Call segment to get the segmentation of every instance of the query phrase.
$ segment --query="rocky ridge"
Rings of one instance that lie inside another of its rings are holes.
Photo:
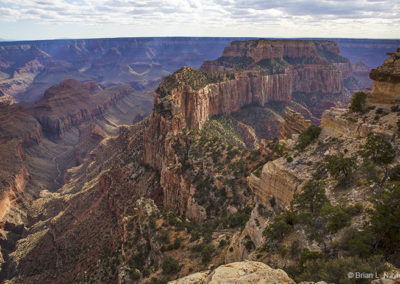
[[[246,261],[242,262],[236,262],[224,265],[217,268],[213,271],[200,272],[168,283],[173,284],[201,283],[207,284],[220,283],[269,283],[273,284],[284,283],[295,283],[282,269],[275,270],[263,263],[251,261]]]
[[[374,81],[372,93],[368,96],[367,100],[369,105],[391,105],[399,103],[399,100],[397,95],[399,92],[400,70],[400,48],[395,53],[389,53],[390,57],[384,62],[382,66],[372,70],[370,74],[370,78]]]

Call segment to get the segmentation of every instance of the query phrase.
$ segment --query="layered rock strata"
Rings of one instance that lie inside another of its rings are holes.
[[[248,180],[249,186],[252,190],[258,202],[265,205],[269,204],[273,198],[280,206],[285,207],[289,205],[293,198],[294,193],[296,192],[302,182],[302,181],[296,173],[297,172],[287,168],[287,164],[284,158],[283,158],[266,163],[263,167],[259,178],[255,174],[251,174]]]
[[[285,107],[285,120],[283,124],[282,125],[280,132],[280,138],[282,139],[287,138],[292,134],[299,134],[308,127],[312,125],[310,120],[305,120],[303,115],[295,111],[289,107]]]
[[[399,98],[400,90],[400,48],[398,48],[396,52],[387,54],[391,56],[383,63],[383,65],[377,68],[372,70],[370,74],[370,79],[374,80],[372,92],[368,95],[367,100],[367,105],[391,105],[400,103],[400,96]]]
[[[130,86],[109,88],[105,90],[101,89],[97,82],[86,82],[82,83],[72,79],[64,81],[58,85],[52,87],[47,90],[43,98],[36,102],[33,111],[34,115],[43,127],[44,131],[51,135],[60,136],[72,127],[80,124],[86,121],[89,121],[102,116],[107,108],[114,104],[123,97],[134,91]]]
[[[213,284],[224,283],[228,284],[232,283],[244,283],[277,284],[292,284],[296,283],[281,269],[273,269],[264,263],[252,261],[245,261],[241,262],[235,262],[220,266],[214,270],[196,273],[174,281],[168,282],[171,284],[181,284],[196,283]]]

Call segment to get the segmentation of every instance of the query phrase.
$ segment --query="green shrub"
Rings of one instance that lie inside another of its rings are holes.
[[[400,110],[400,109],[399,105],[396,105],[391,107],[391,112],[399,112]]]
[[[298,275],[294,276],[294,280],[297,282],[308,281],[312,281],[316,282],[321,281],[325,281],[329,283],[351,284],[352,283],[370,283],[372,279],[357,279],[358,282],[348,277],[348,272],[358,272],[373,273],[375,276],[375,272],[379,274],[386,270],[387,268],[383,259],[375,256],[368,259],[364,259],[357,257],[340,258],[336,259],[328,260],[319,259],[310,261],[307,262]]]
[[[355,205],[349,206],[344,208],[345,212],[349,214],[351,216],[355,216],[359,214],[363,211],[363,207],[362,204],[358,203],[353,204]]]
[[[251,214],[252,208],[248,207],[244,207],[246,208],[240,209],[234,214],[221,218],[221,223],[224,228],[231,228],[240,227],[244,228],[245,225],[249,219]]]
[[[152,277],[150,281],[151,284],[166,284],[169,282],[165,279],[158,279],[154,277]]]
[[[294,160],[293,159],[291,156],[288,156],[286,159],[287,162],[290,163]]]
[[[400,181],[400,165],[397,165],[391,169],[389,175],[391,181]]]
[[[352,177],[353,170],[354,166],[355,168],[356,162],[355,158],[344,158],[344,156],[341,152],[339,155],[333,156],[328,156],[326,166],[332,176],[337,180],[340,185],[343,185],[348,183]]]
[[[169,274],[173,274],[179,272],[181,268],[178,261],[172,257],[168,256],[166,256],[163,260],[161,267],[162,267],[164,273]]]
[[[247,240],[245,244],[245,247],[247,250],[248,251],[252,250],[255,246],[252,240]]]
[[[141,251],[136,254],[132,255],[132,256],[129,262],[131,266],[132,266],[140,270],[142,270],[144,266],[145,255]]]
[[[129,270],[129,276],[131,280],[139,280],[141,278],[141,274],[140,273],[136,268],[133,268]]]
[[[300,245],[298,240],[296,240],[291,244],[290,249],[290,255],[295,258],[297,258],[301,252],[300,249]]]
[[[391,255],[400,252],[400,249],[398,245],[400,242],[400,228],[399,224],[400,216],[400,184],[391,184],[379,190],[375,195],[372,201],[375,209],[370,211],[370,227],[376,238],[377,247],[383,250],[386,255]]]
[[[324,222],[326,225],[328,230],[333,233],[350,224],[351,217],[342,207],[338,206],[326,205],[321,211],[321,215],[324,216]]]
[[[296,145],[296,149],[300,150],[304,150],[308,145],[316,139],[317,139],[320,134],[321,130],[321,128],[314,125],[312,125],[306,129],[300,134]]]
[[[169,233],[170,232],[166,231],[163,230],[159,232],[159,238],[161,242],[165,244],[169,244],[170,240],[169,237]]]
[[[324,205],[328,203],[328,199],[325,193],[325,189],[324,184],[322,181],[315,180],[311,180],[304,185],[300,193],[295,193],[293,198],[292,205],[295,211],[299,213],[310,213],[313,215],[319,214],[320,210],[324,207]]]
[[[374,236],[371,231],[367,229],[359,231],[353,228],[349,228],[345,233],[341,241],[341,245],[340,246],[343,250],[347,251],[349,255],[354,256],[358,256],[363,258],[367,258],[374,253]]]
[[[211,256],[214,249],[214,247],[210,244],[204,246],[201,251],[201,258],[203,263],[207,263],[211,260]]]
[[[310,251],[310,250],[306,248],[304,249],[303,249],[300,255],[300,260],[299,262],[300,266],[303,266],[306,262],[315,260],[324,258],[322,257],[324,256],[320,253],[315,251]]]
[[[285,155],[284,154],[286,150],[287,150],[284,144],[279,144],[281,143],[277,142],[273,145],[272,149],[272,153],[274,153],[278,155],[279,156]]]
[[[283,239],[289,234],[293,231],[293,226],[296,222],[295,216],[293,212],[289,211],[287,211],[282,213],[274,219],[274,222],[269,225],[269,226],[265,228],[263,234],[267,239],[276,240],[281,240]]]
[[[388,164],[392,162],[394,160],[395,156],[395,152],[391,144],[392,143],[387,142],[384,138],[379,135],[375,135],[371,133],[368,136],[366,144],[363,147],[363,153],[365,157],[369,157],[376,163],[384,164]]]
[[[366,93],[362,92],[355,92],[352,98],[349,109],[350,109],[351,112],[362,112],[364,107],[367,95]]]

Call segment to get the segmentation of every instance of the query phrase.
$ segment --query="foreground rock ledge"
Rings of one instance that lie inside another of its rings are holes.
[[[264,263],[252,261],[245,261],[241,262],[236,262],[220,266],[211,272],[210,270],[193,274],[168,283],[179,284],[202,283],[206,284],[231,283],[265,283],[274,284],[295,283],[282,269],[273,269]]]

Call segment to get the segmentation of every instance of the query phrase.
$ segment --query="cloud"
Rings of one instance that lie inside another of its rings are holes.
[[[400,2],[389,0],[287,0],[278,1],[266,0],[123,0],[71,0],[67,1],[59,0],[50,1],[46,0],[3,0],[0,4],[0,17],[2,22],[18,22],[30,21],[36,23],[56,25],[75,23],[86,25],[110,24],[154,27],[158,30],[165,29],[180,36],[181,31],[195,30],[214,31],[222,31],[217,34],[231,35],[240,30],[243,34],[248,29],[249,36],[253,34],[268,31],[283,31],[287,36],[292,29],[294,34],[306,36],[309,31],[317,32],[316,27],[331,28],[343,28],[347,24],[348,30],[344,34],[351,30],[356,32],[370,28],[372,33],[379,33],[377,29],[387,29],[385,33],[392,33],[400,36],[400,28],[394,29],[399,22],[400,16]]]

